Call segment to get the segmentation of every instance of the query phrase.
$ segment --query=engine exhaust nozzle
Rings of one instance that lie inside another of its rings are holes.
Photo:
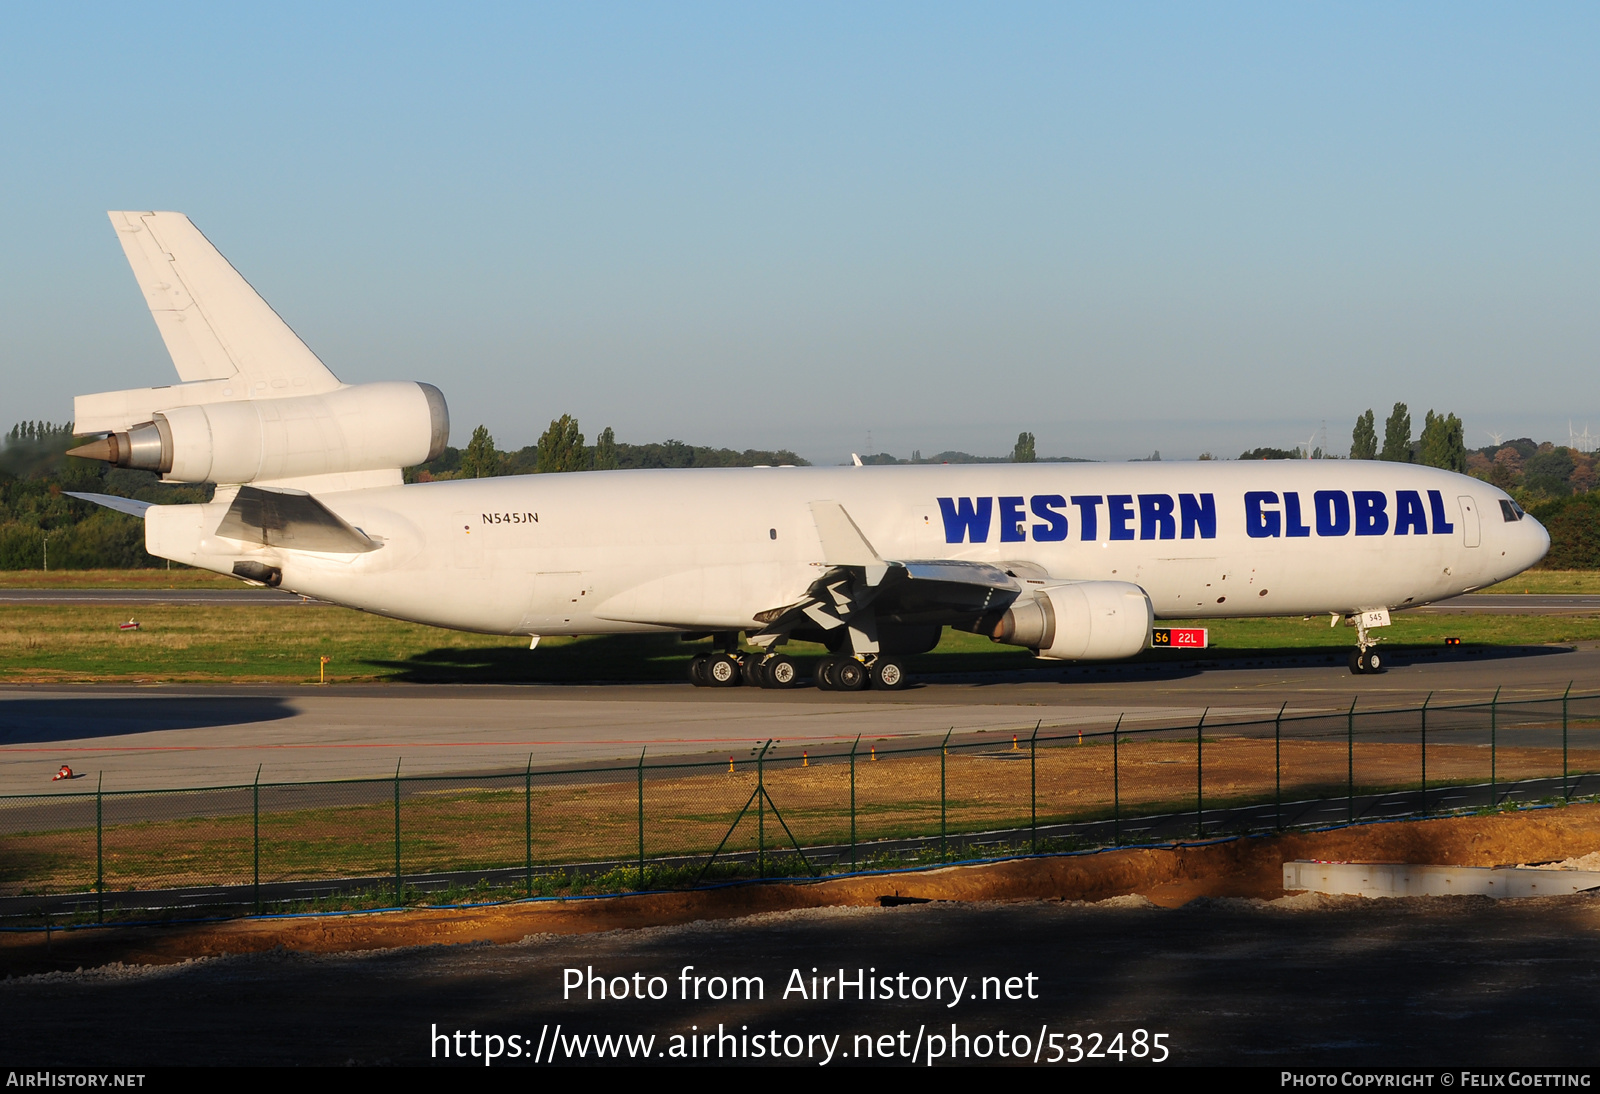
[[[164,474],[171,471],[173,463],[170,430],[164,418],[157,416],[156,420],[138,425],[125,432],[114,432],[106,436],[69,450],[67,455],[110,463],[115,466],[152,471]]]

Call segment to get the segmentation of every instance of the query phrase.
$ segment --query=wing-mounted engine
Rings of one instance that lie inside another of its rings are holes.
[[[1154,618],[1153,607],[1145,591],[1133,583],[1110,581],[1087,581],[1052,585],[1037,590],[1032,597],[1012,603],[989,634],[997,642],[1033,648],[1040,657],[1071,660],[1094,660],[1127,658],[1147,647]]]

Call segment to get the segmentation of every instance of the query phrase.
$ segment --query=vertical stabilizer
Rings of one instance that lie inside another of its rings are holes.
[[[324,393],[341,387],[338,380],[184,214],[172,212],[115,211],[108,214],[182,381],[236,381],[241,387],[226,394],[234,399]]]

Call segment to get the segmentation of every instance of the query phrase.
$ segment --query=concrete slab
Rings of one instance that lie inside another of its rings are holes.
[[[1283,864],[1283,884],[1285,891],[1310,891],[1334,895],[1355,895],[1367,897],[1395,897],[1473,895],[1507,898],[1565,895],[1600,889],[1600,872],[1526,867],[1475,867],[1381,863],[1290,861]]]

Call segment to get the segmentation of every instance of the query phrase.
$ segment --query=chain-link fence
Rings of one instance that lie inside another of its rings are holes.
[[[415,891],[488,888],[498,897],[690,885],[731,876],[806,876],[894,863],[989,857],[1064,847],[1172,839],[1571,798],[1599,790],[1600,694],[1567,694],[1542,699],[1331,712],[1228,721],[1202,716],[1189,723],[1140,724],[946,735],[934,745],[859,740],[848,748],[762,748],[721,761],[640,759],[627,765],[469,775],[390,778],[158,791],[96,791],[0,797],[0,916],[63,911],[102,918],[116,910],[228,905],[261,909],[362,890],[399,902]]]

